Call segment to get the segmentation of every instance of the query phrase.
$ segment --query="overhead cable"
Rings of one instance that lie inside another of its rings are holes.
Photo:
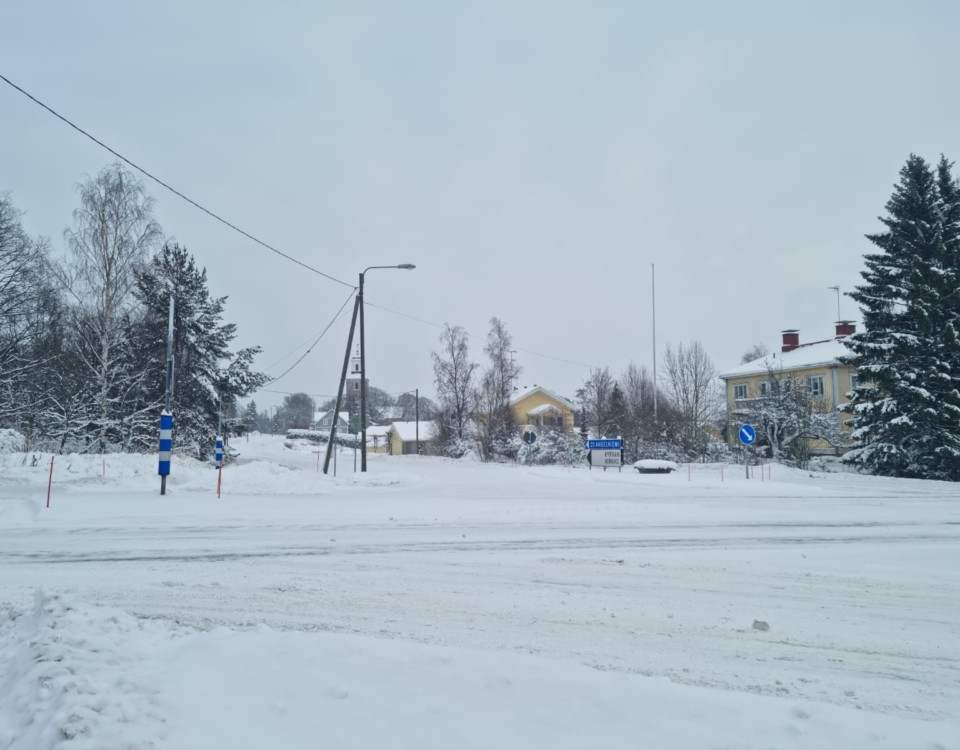
[[[221,223],[270,251],[312,272],[339,284],[349,287],[353,290],[354,285],[328,274],[297,259],[267,243],[220,216],[184,194],[115,150],[13,82],[0,73],[0,79],[34,102],[45,110],[119,159],[169,191]]]
[[[301,363],[312,350],[312,349],[323,337],[341,315],[349,302],[353,299],[353,289],[345,300],[336,314],[308,348],[289,368],[279,375],[268,382],[267,385],[271,384],[276,382],[285,376]]]

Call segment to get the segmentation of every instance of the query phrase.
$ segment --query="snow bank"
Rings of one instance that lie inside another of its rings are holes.
[[[672,461],[651,459],[642,459],[637,461],[633,464],[634,468],[641,472],[671,472],[678,470],[678,464]]]
[[[138,620],[118,610],[80,606],[40,594],[32,611],[9,614],[0,631],[0,743],[6,750],[52,750],[56,748],[258,748],[462,748],[698,748],[713,747],[830,749],[953,747],[960,730],[958,722],[923,722],[828,705],[672,684],[667,679],[598,671],[570,661],[542,659],[521,654],[435,646],[330,633],[277,633],[265,627],[241,632],[224,629],[190,633],[169,623]]]
[[[137,620],[122,611],[72,605],[55,596],[38,593],[33,608],[28,612],[0,611],[0,747],[9,750],[45,750],[49,748],[127,748],[131,750],[153,748],[155,740],[163,736],[163,719],[156,701],[151,655],[177,632],[169,625]]]

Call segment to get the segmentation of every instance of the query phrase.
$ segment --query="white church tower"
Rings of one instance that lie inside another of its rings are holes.
[[[361,381],[361,364],[359,344],[355,344],[353,354],[349,362],[347,376],[345,383],[344,397],[348,398],[352,395],[358,398],[360,397]]]

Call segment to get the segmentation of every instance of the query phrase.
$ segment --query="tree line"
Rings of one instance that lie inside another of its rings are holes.
[[[721,436],[724,428],[724,401],[716,369],[699,341],[665,348],[665,375],[657,385],[646,367],[631,363],[618,379],[606,367],[593,369],[577,391],[576,436],[564,435],[561,427],[544,430],[547,447],[538,447],[538,458],[572,461],[581,459],[586,437],[623,437],[627,461],[642,458],[666,458],[682,460],[715,459],[727,453]],[[441,335],[439,349],[432,353],[437,401],[437,443],[441,453],[455,458],[474,451],[484,460],[518,458],[526,449],[520,438],[521,429],[510,406],[522,368],[514,361],[512,337],[503,321],[494,317],[490,322],[482,363],[471,359],[468,333],[463,327],[447,325]]]
[[[78,185],[79,204],[64,235],[66,254],[61,262],[51,257],[49,239],[30,237],[22,225],[21,214],[8,194],[0,195],[0,424],[23,434],[27,448],[66,452],[155,451],[160,411],[164,404],[168,303],[171,294],[175,301],[175,382],[173,394],[175,448],[203,457],[212,452],[220,413],[235,414],[238,400],[262,386],[269,379],[252,368],[260,347],[233,349],[237,326],[223,321],[227,297],[211,297],[206,274],[186,248],[166,239],[153,214],[154,204],[140,180],[116,163]]]
[[[335,398],[331,397],[319,403],[307,393],[299,392],[285,395],[281,405],[270,410],[259,410],[255,401],[249,402],[239,416],[243,430],[267,433],[283,433],[292,429],[311,429],[318,420],[317,415],[332,411],[335,406]],[[367,425],[375,425],[391,421],[413,421],[417,418],[425,422],[433,419],[436,411],[436,406],[433,400],[423,395],[418,398],[414,392],[392,394],[370,385],[367,390]],[[360,431],[360,396],[351,391],[344,395],[340,410],[349,414],[350,434]]]

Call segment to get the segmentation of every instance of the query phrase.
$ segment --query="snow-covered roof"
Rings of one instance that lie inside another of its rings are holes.
[[[560,409],[554,405],[549,403],[546,403],[541,405],[530,410],[527,414],[536,416],[544,413],[551,412],[560,412]]]
[[[390,425],[391,430],[396,432],[402,442],[407,442],[415,441],[417,438],[417,421],[399,421]],[[419,423],[419,439],[422,441],[432,439],[434,431],[434,422],[422,420]]]
[[[318,422],[332,414],[332,410],[327,410],[322,412],[318,411],[316,413],[315,418]],[[350,415],[348,411],[339,411],[340,418],[343,422],[349,424],[350,419]]]
[[[777,352],[741,365],[721,373],[718,377],[725,379],[763,374],[772,370],[776,372],[787,372],[821,366],[837,365],[840,357],[850,353],[842,339],[832,339],[830,340],[803,345],[789,352]]]
[[[386,444],[391,427],[390,425],[377,425],[375,426],[368,426],[366,430],[367,436],[367,445],[378,444]]]
[[[510,402],[511,406],[516,404],[533,393],[540,392],[564,405],[572,411],[576,411],[577,408],[575,404],[554,392],[535,384],[535,385],[519,389],[515,391],[511,398]]]

